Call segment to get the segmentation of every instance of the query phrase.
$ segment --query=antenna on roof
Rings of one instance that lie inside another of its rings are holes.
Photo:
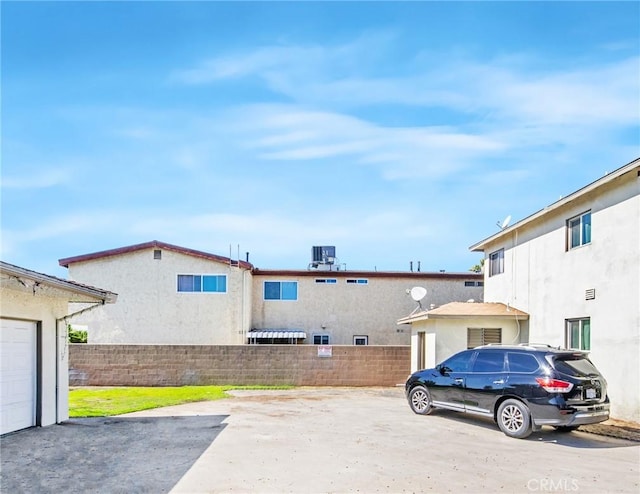
[[[502,221],[498,221],[496,224],[501,230],[505,229],[509,224],[511,220],[511,215],[507,215]]]

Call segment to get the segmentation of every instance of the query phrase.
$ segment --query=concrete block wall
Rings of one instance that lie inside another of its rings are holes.
[[[198,345],[106,345],[70,344],[69,355],[69,385],[74,386],[171,386],[194,385],[286,385],[309,386],[392,386],[405,382],[410,370],[410,346],[332,346],[332,357],[322,357],[318,355],[318,347],[310,345],[230,345],[220,346]]]

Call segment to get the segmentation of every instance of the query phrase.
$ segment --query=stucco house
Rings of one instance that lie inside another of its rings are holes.
[[[418,285],[427,289],[427,295],[421,304],[440,305],[448,302],[482,298],[482,288],[481,277],[474,273],[386,272],[370,271],[254,270],[252,323],[254,328],[295,328],[306,333],[305,344],[363,345],[409,345],[410,333],[407,327],[397,323],[398,314],[409,313],[418,305],[406,292]],[[297,290],[296,300],[272,300],[267,294],[268,286],[273,282],[288,284]]]
[[[612,408],[612,417],[640,423],[640,367],[637,362],[640,350],[640,158],[629,163],[470,247],[471,251],[484,253],[484,304],[500,304],[528,315],[528,319],[520,322],[520,343],[541,343],[589,351],[591,359],[607,379]],[[431,310],[423,319],[404,320],[412,324],[414,365],[428,341],[430,328],[424,324],[439,316]],[[491,316],[483,316],[472,321],[459,319],[458,333],[469,327],[492,327]],[[464,349],[463,341],[459,339],[458,344],[436,352],[437,361],[447,357],[447,353]],[[438,337],[447,333],[440,330]]]
[[[73,307],[81,305],[85,311],[116,301],[116,293],[60,279],[0,261],[0,354],[0,400],[1,434],[7,433],[33,426],[44,426],[68,420],[68,356],[67,323],[72,321],[76,314]]]
[[[75,324],[87,327],[89,343],[166,344],[240,344],[245,341],[245,335],[251,327],[251,301],[252,293],[251,264],[244,261],[233,261],[229,258],[156,241],[139,244],[59,260],[60,265],[68,268],[70,278],[83,283],[108,287],[119,294],[119,301],[117,305],[103,307],[77,318]]]
[[[486,344],[516,344],[527,340],[529,315],[524,312],[501,303],[456,302],[452,302],[427,311],[421,311],[398,320],[398,324],[411,324],[411,371],[414,372],[420,369],[431,368],[453,354],[463,350]]]
[[[85,283],[108,287],[119,294],[118,305],[102,307],[77,319],[76,324],[86,326],[91,343],[234,345],[239,344],[264,344],[409,345],[410,335],[406,326],[397,324],[397,315],[411,312],[417,304],[406,294],[413,286],[422,286],[428,290],[424,303],[441,305],[447,302],[483,298],[482,275],[474,273],[348,271],[341,266],[319,261],[299,270],[261,270],[247,262],[156,241],[59,260],[60,265],[68,268],[70,278]]]
[[[636,159],[539,211],[472,246],[470,250],[485,253],[485,301],[509,304],[529,313],[529,341],[591,351],[589,356],[607,379],[613,417],[640,423],[640,367],[637,362],[640,351],[640,159]]]

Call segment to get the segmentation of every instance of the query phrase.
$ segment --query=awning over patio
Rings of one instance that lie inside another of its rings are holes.
[[[305,332],[300,330],[254,330],[247,333],[247,337],[251,340],[258,339],[304,339],[307,337]]]

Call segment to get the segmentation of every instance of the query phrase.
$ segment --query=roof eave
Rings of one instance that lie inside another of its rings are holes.
[[[484,252],[486,245],[495,241],[501,237],[524,226],[542,216],[558,209],[583,196],[640,166],[640,158],[638,158],[595,181],[540,210],[514,224],[479,242],[470,246],[469,250],[473,252]]]
[[[463,319],[484,318],[507,319],[526,320],[530,317],[528,315],[514,314],[433,314],[428,317],[434,319]]]
[[[1,271],[7,273],[8,275],[27,279],[53,287],[77,294],[91,297],[106,304],[116,303],[117,299],[117,294],[109,291],[83,285],[73,282],[64,280],[41,273],[0,261],[0,265]]]
[[[230,258],[188,248],[170,244],[161,241],[153,240],[153,241],[117,248],[82,255],[59,259],[59,265],[63,267],[68,268],[70,264],[89,261],[116,256],[151,248],[165,249],[184,254],[207,259],[225,264],[237,265],[239,267],[249,270],[253,270],[253,265],[246,261],[235,261]]]

